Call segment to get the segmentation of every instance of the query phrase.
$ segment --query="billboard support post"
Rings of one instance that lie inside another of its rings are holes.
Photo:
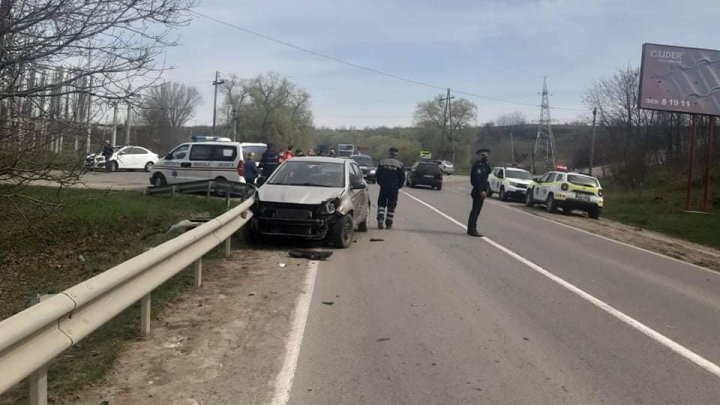
[[[709,186],[711,163],[713,143],[713,139],[715,122],[715,116],[709,117],[708,129],[707,150],[705,166],[704,171],[704,183],[703,206],[703,211],[709,211],[708,203],[709,193]]]
[[[694,152],[695,148],[696,132],[696,115],[692,114],[691,118],[690,139],[688,170],[687,200],[686,205],[686,210],[691,210],[692,200],[692,188],[693,168]]]

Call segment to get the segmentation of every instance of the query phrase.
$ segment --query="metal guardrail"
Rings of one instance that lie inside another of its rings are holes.
[[[253,185],[239,182],[215,180],[203,180],[199,181],[188,182],[162,186],[147,186],[143,194],[148,195],[165,194],[170,193],[174,196],[175,193],[207,193],[207,196],[214,192],[226,196],[238,196],[244,199],[248,198],[254,194],[256,189]]]
[[[146,335],[150,329],[150,307],[152,291],[176,274],[194,263],[196,286],[201,285],[202,257],[224,241],[226,257],[230,255],[230,237],[253,217],[249,209],[256,200],[252,196],[238,206],[204,224],[60,293],[50,296],[33,306],[0,322],[0,394],[30,375],[30,387],[46,387],[46,368],[48,363],[62,352],[71,347],[136,302],[141,301],[141,331]],[[31,392],[31,400],[35,403],[46,403],[47,392]]]

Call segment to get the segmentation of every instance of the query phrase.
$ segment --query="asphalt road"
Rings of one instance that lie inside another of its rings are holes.
[[[481,214],[479,227],[489,238],[481,239],[466,236],[463,228],[471,205],[465,183],[448,182],[442,191],[415,189],[404,190],[435,209],[401,193],[395,229],[382,231],[372,228],[368,234],[357,234],[357,243],[318,266],[298,358],[288,403],[297,404],[720,404],[720,274],[613,242],[512,209],[512,205],[490,200]],[[384,242],[370,242],[369,238],[383,238]]]

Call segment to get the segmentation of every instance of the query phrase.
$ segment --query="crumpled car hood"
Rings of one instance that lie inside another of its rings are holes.
[[[300,204],[317,205],[321,204],[326,201],[339,197],[345,189],[341,188],[314,187],[308,186],[292,186],[265,184],[258,189],[258,197],[261,202],[274,202]]]

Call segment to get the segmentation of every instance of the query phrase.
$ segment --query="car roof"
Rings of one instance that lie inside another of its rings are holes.
[[[356,154],[349,156],[349,158],[364,157],[372,159],[373,158],[369,155],[363,154]]]
[[[529,171],[528,170],[517,167],[511,166],[497,166],[497,168],[499,168],[513,170],[528,172],[529,174]]]
[[[320,162],[335,163],[339,163],[344,164],[342,163],[348,162],[348,159],[332,157],[294,157],[288,161],[294,161],[305,162]]]

